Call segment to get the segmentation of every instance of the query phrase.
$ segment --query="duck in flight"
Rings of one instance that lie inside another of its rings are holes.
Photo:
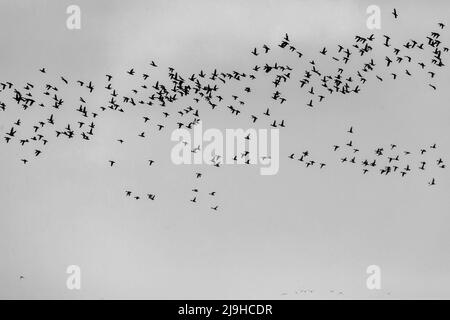
[[[392,13],[395,19],[397,19],[398,15],[397,10],[394,8]]]

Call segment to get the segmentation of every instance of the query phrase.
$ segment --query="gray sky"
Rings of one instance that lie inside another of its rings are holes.
[[[88,107],[97,108],[106,103],[105,74],[114,75],[114,86],[123,93],[137,85],[124,72],[134,66],[138,73],[149,72],[152,80],[167,79],[167,69],[170,65],[186,78],[199,71],[250,72],[253,65],[266,63],[264,56],[253,57],[249,52],[265,43],[274,48],[267,62],[293,66],[293,81],[280,90],[289,100],[281,106],[271,100],[270,78],[255,80],[241,117],[235,119],[224,106],[213,112],[204,104],[200,112],[204,128],[249,128],[251,114],[261,115],[256,128],[268,128],[261,113],[270,106],[275,119],[285,119],[288,126],[280,131],[280,170],[276,176],[261,176],[256,166],[175,166],[170,160],[170,128],[160,133],[143,125],[141,108],[124,114],[106,113],[96,122],[96,133],[92,141],[53,139],[40,158],[25,167],[18,159],[32,156],[33,148],[25,150],[18,145],[0,143],[0,298],[126,299],[229,298],[265,299],[450,298],[450,258],[448,254],[450,211],[448,170],[417,172],[403,179],[397,176],[362,175],[361,169],[339,163],[340,154],[333,153],[331,146],[349,141],[348,128],[354,126],[353,140],[364,156],[372,157],[375,148],[396,143],[400,150],[413,150],[413,164],[419,163],[418,151],[436,142],[438,149],[425,155],[430,163],[439,157],[450,160],[449,107],[450,74],[445,66],[435,74],[436,92],[428,86],[430,79],[416,67],[410,69],[414,76],[378,83],[373,74],[359,95],[332,95],[311,111],[304,107],[310,96],[295,83],[313,58],[320,64],[319,50],[324,46],[335,52],[339,43],[350,47],[356,34],[367,36],[374,32],[378,44],[372,55],[383,71],[386,49],[379,45],[383,34],[389,34],[398,46],[413,38],[424,39],[441,22],[448,23],[449,1],[395,1],[400,19],[393,20],[391,1],[137,1],[1,1],[0,6],[1,82],[9,81],[22,88],[28,81],[35,84],[56,83],[61,75],[73,80],[92,80],[97,87],[90,96],[74,85],[65,87],[58,82],[66,104],[77,108],[80,95],[88,99]],[[29,129],[52,112],[37,109],[25,112],[11,108],[0,114],[0,128],[3,135],[19,117]],[[308,149],[314,159],[328,163],[324,170],[308,169],[287,157]],[[66,289],[66,267],[73,264],[82,267],[82,290]],[[381,266],[382,290],[366,289],[366,267],[373,264]],[[81,30],[66,29],[66,7],[72,3],[81,6]],[[366,29],[366,7],[372,3],[381,6],[381,30]],[[304,55],[301,61],[276,47],[286,32]],[[143,195],[156,192],[158,201],[132,201],[123,194],[128,189]],[[62,127],[72,120],[76,113],[67,108],[57,115]],[[224,96],[243,92],[240,83],[224,86]],[[192,188],[199,188],[199,203],[191,204]],[[175,103],[170,112],[193,103],[185,101]],[[146,129],[150,138],[141,141],[136,135]],[[447,27],[441,33],[442,43],[449,43]],[[315,289],[313,294],[294,294],[302,289]],[[160,66],[156,71],[148,66],[152,59]],[[429,178],[436,177],[437,186],[428,187]],[[117,160],[114,169],[107,166],[110,159]],[[45,81],[38,69],[46,66]],[[220,206],[217,214],[209,209],[216,204]],[[322,63],[324,72],[336,72]],[[127,141],[122,146],[115,141],[121,137]],[[217,191],[214,201],[207,194]],[[340,297],[329,290],[345,292]],[[150,168],[147,159],[157,160]],[[205,174],[197,180],[194,172]],[[0,101],[9,99],[0,92]]]

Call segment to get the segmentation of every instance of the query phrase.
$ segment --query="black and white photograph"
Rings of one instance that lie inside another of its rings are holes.
[[[313,300],[450,300],[450,71],[448,67],[450,39],[450,2],[445,0],[315,0],[94,0],[0,0],[0,300],[106,300],[253,301],[218,309],[179,303],[171,313],[213,319],[217,316],[271,315],[274,309],[262,301]]]

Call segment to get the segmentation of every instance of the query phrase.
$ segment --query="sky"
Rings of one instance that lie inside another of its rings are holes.
[[[399,149],[413,151],[415,159],[420,149],[436,143],[439,148],[426,154],[427,160],[450,159],[449,110],[448,106],[450,75],[446,67],[435,73],[436,91],[428,86],[429,78],[415,66],[412,77],[401,76],[396,81],[369,79],[360,94],[332,95],[314,109],[304,107],[310,96],[296,83],[312,58],[319,62],[322,47],[335,52],[339,43],[350,47],[356,35],[375,35],[378,45],[371,54],[381,71],[387,49],[378,44],[387,33],[398,46],[438,30],[437,22],[449,23],[449,1],[394,1],[400,18],[392,19],[392,1],[145,1],[11,1],[0,1],[1,82],[9,81],[22,88],[28,82],[36,84],[56,83],[62,74],[71,81],[92,81],[97,87],[90,96],[75,85],[57,84],[66,104],[77,108],[81,94],[91,109],[106,104],[105,74],[114,75],[114,87],[124,92],[137,85],[124,71],[134,68],[138,73],[149,72],[151,81],[167,81],[167,68],[172,67],[187,79],[193,73],[238,70],[249,74],[255,64],[265,65],[267,57],[251,55],[253,48],[266,44],[273,48],[267,62],[293,66],[292,81],[281,89],[288,102],[279,106],[270,97],[273,91],[268,77],[255,79],[241,117],[232,116],[224,105],[213,111],[206,105],[200,106],[203,129],[269,128],[262,114],[269,106],[275,119],[285,119],[287,127],[280,130],[280,170],[275,176],[261,176],[257,166],[222,165],[219,169],[208,165],[174,165],[170,159],[172,127],[159,132],[152,128],[144,141],[136,135],[146,129],[141,118],[148,112],[138,108],[122,115],[106,111],[96,122],[96,133],[92,141],[52,139],[39,159],[24,166],[18,159],[32,156],[33,148],[26,151],[17,144],[0,144],[0,299],[425,299],[450,297],[449,212],[450,183],[448,169],[415,173],[403,179],[397,176],[365,175],[350,165],[342,165],[331,146],[352,140],[363,155],[372,157],[376,147],[397,144]],[[53,112],[49,110],[18,110],[12,106],[0,114],[0,133],[4,134],[19,116],[25,129]],[[287,156],[307,150],[315,160],[327,162],[324,170],[306,168]],[[381,30],[368,30],[366,8],[373,3],[381,8]],[[75,4],[81,8],[81,30],[68,30],[66,7]],[[81,268],[81,290],[68,290],[66,268],[72,264]],[[368,290],[366,268],[376,264],[381,270],[381,290]],[[304,54],[303,61],[276,47],[285,33]],[[156,193],[156,201],[135,201],[125,196],[125,189],[141,194]],[[223,96],[242,95],[242,83],[224,85]],[[57,114],[58,123],[65,125],[77,115],[68,107]],[[193,103],[182,99],[170,107],[170,114]],[[441,42],[448,43],[448,28],[441,31]],[[191,203],[194,188],[199,188],[198,203]],[[253,125],[249,120],[251,114],[259,114],[260,120]],[[330,73],[332,65],[323,62],[320,69]],[[159,110],[150,122],[162,121]],[[432,176],[436,178],[436,186],[427,185]],[[115,168],[108,167],[110,158],[116,161]],[[38,71],[45,66],[47,79]],[[0,91],[0,102],[9,99]],[[203,172],[203,178],[196,179],[195,172]],[[153,59],[159,68],[148,67]],[[123,145],[116,143],[119,138],[126,139]],[[146,159],[156,160],[150,168]],[[215,190],[214,200],[207,194]],[[217,213],[209,207],[219,205]],[[346,132],[352,125],[354,134]]]

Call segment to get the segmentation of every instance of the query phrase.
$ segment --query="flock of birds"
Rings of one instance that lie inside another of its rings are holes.
[[[431,144],[413,151],[405,150],[400,150],[399,146],[393,143],[388,146],[376,146],[369,157],[366,152],[364,157],[362,150],[353,141],[352,137],[355,132],[353,127],[350,127],[347,132],[350,136],[348,140],[338,145],[332,145],[332,151],[340,155],[339,160],[341,164],[349,164],[360,168],[363,175],[373,171],[378,172],[383,176],[396,175],[400,177],[404,177],[414,172],[424,172],[431,168],[445,169],[446,165],[442,157],[435,155],[438,148],[436,143]],[[311,168],[316,167],[323,170],[327,163],[317,161],[311,158],[311,153],[307,150],[296,155],[295,153],[290,154],[288,158],[303,163],[306,168]],[[436,185],[436,179],[432,176],[428,182],[429,187]],[[426,156],[431,153],[432,160]]]
[[[310,289],[303,289],[299,288],[290,292],[283,292],[282,291],[281,296],[287,296],[306,295],[312,295],[318,292],[316,291],[318,290]],[[326,292],[328,295],[341,296],[345,295],[345,292],[341,290],[331,289]],[[386,291],[385,295],[389,296],[391,295],[391,291]]]
[[[25,165],[43,156],[47,146],[56,139],[69,141],[75,139],[87,141],[94,139],[100,121],[105,113],[124,114],[137,114],[141,121],[141,127],[127,137],[116,137],[114,143],[125,144],[132,139],[143,141],[161,133],[179,128],[193,129],[201,119],[201,113],[214,112],[230,113],[232,117],[246,117],[251,125],[255,124],[277,128],[285,128],[288,122],[278,117],[276,106],[265,107],[262,111],[247,107],[247,101],[253,91],[252,85],[257,78],[270,78],[274,90],[266,97],[275,105],[282,105],[291,101],[282,89],[287,82],[294,82],[307,98],[304,104],[306,109],[312,110],[328,99],[330,95],[358,94],[367,83],[380,83],[414,76],[420,73],[426,76],[430,90],[437,90],[436,75],[445,64],[443,60],[449,49],[441,41],[440,31],[446,27],[443,23],[438,23],[435,29],[422,39],[417,38],[397,43],[387,34],[379,38],[372,34],[365,36],[356,34],[353,44],[348,46],[340,45],[336,48],[324,47],[318,50],[316,59],[306,59],[303,52],[286,33],[278,45],[256,47],[250,52],[257,64],[244,71],[220,71],[215,69],[211,72],[200,71],[189,76],[183,76],[172,67],[168,67],[168,81],[154,79],[151,75],[159,66],[152,60],[143,72],[132,66],[120,77],[126,77],[135,84],[131,90],[122,91],[114,84],[115,76],[106,73],[103,83],[95,83],[91,80],[73,79],[65,75],[52,76],[45,67],[38,69],[40,83],[26,82],[23,86],[6,81],[0,83],[0,112],[32,111],[38,118],[29,125],[29,132],[25,128],[25,118],[15,120],[2,135],[6,145],[19,144],[24,155],[19,160]],[[360,147],[355,145],[349,136],[349,140],[333,147],[342,164],[359,165],[364,175],[376,169],[383,175],[397,175],[404,177],[415,171],[424,171],[433,164],[442,169],[446,166],[443,159],[437,157],[434,163],[419,159],[418,164],[412,159],[413,151],[402,150],[394,144],[387,147],[378,147],[372,157],[359,157]],[[287,52],[306,65],[306,69],[298,71],[298,63],[290,65],[277,62],[270,64],[263,59],[276,50]],[[305,163],[305,167],[325,169],[327,163],[311,159],[308,150],[298,154],[291,154],[288,158]],[[132,199],[154,201],[158,199],[157,192],[139,193],[126,189],[124,195]],[[75,87],[79,94],[76,108],[73,102],[66,102],[61,92]],[[106,94],[103,105],[97,106],[89,103],[89,98],[100,93]],[[382,61],[377,61],[370,53],[380,47],[389,51]],[[222,94],[220,89],[226,85],[236,85],[238,89],[231,95]],[[189,203],[199,203],[199,190],[194,185]],[[420,157],[435,150],[437,145],[433,144],[416,152]],[[68,109],[75,113],[70,121],[65,120],[60,111]],[[117,166],[118,159],[105,159],[105,165],[113,169]],[[210,163],[219,168],[223,160],[220,156],[214,156]],[[158,159],[144,159],[149,167],[157,167]],[[200,146],[189,146],[193,154],[200,151]],[[210,209],[217,212],[219,205],[212,202]],[[435,185],[437,180],[433,177],[428,181],[429,185]],[[207,191],[211,199],[215,198],[215,191]],[[321,63],[332,63],[332,67],[321,67]],[[243,154],[234,156],[249,157],[249,150]],[[399,13],[395,10],[392,14],[396,20]],[[200,178],[203,173],[197,172],[196,179]],[[353,128],[349,128],[349,135],[353,135]],[[10,101],[4,102],[8,96]]]

